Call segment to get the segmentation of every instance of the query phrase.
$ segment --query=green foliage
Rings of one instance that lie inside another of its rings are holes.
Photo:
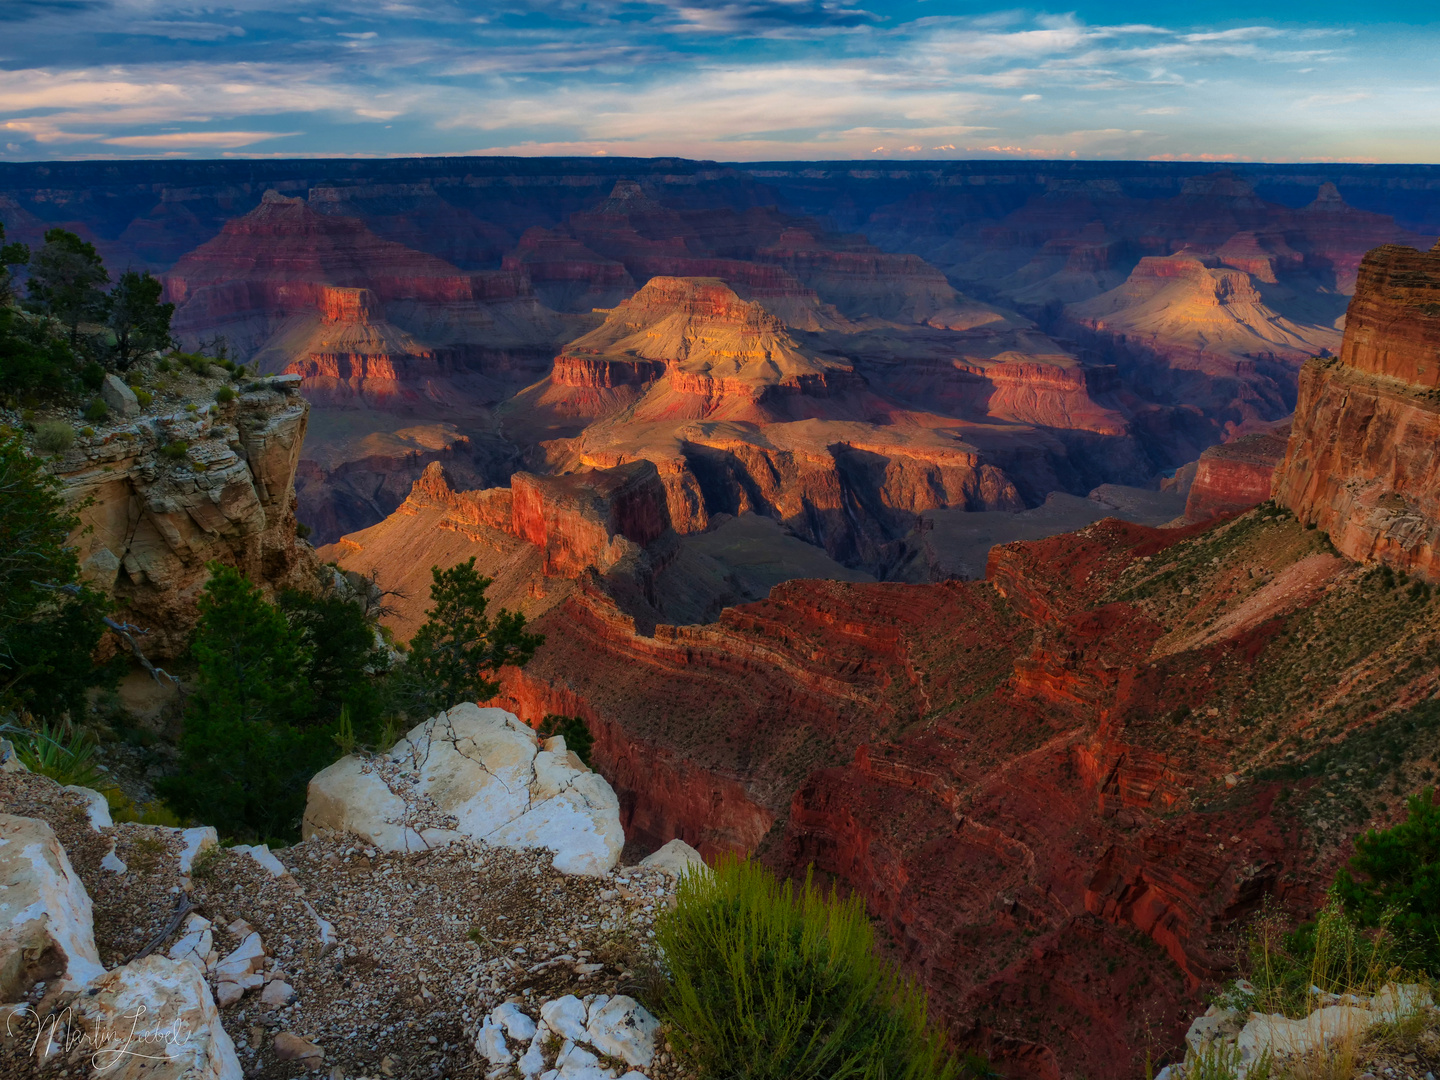
[[[28,290],[31,308],[56,319],[68,330],[71,346],[78,343],[80,323],[103,321],[109,306],[109,299],[103,288],[109,281],[109,276],[94,246],[66,230],[55,228],[45,232],[45,245],[31,257]]]
[[[26,454],[17,434],[0,431],[0,709],[23,709],[37,715],[56,717],[67,710],[80,713],[86,688],[114,680],[112,667],[97,668],[90,658],[103,630],[106,601],[98,594],[77,585],[78,565],[75,554],[65,543],[78,521],[65,510],[57,481],[43,471],[40,462]]]
[[[35,429],[35,443],[38,449],[50,454],[62,453],[73,446],[75,438],[74,428],[64,421],[55,420],[38,423]]]
[[[711,874],[690,874],[681,879],[675,908],[659,919],[655,933],[672,977],[660,1008],[671,1027],[670,1039],[684,1059],[704,1078],[743,1077],[747,1080],[838,1080],[861,1078],[900,1080],[956,1076],[958,1070],[945,1051],[943,1036],[928,1024],[924,993],[875,955],[873,934],[861,899],[821,894],[808,879],[798,890],[790,881],[782,884],[760,865],[732,857],[720,860]]]
[[[121,371],[127,370],[141,355],[171,347],[172,342],[170,327],[175,307],[174,303],[160,303],[163,285],[147,272],[128,270],[121,275],[109,297],[109,314],[108,325],[115,338],[112,353],[115,365]]]
[[[56,332],[47,320],[28,315],[10,306],[0,306],[0,395],[8,397],[57,397],[76,392],[82,375],[75,351],[64,337]]]
[[[97,397],[90,401],[83,413],[85,419],[93,423],[100,423],[105,421],[108,416],[108,407],[101,398]]]
[[[81,732],[67,737],[60,727],[44,723],[37,731],[15,734],[13,740],[17,757],[32,772],[46,776],[62,785],[76,785],[97,788],[105,781],[93,760],[96,745]]]
[[[30,258],[30,251],[27,245],[20,243],[3,243],[5,234],[3,224],[0,222],[0,305],[7,305],[12,301],[14,294],[14,285],[11,267],[27,265]]]
[[[131,389],[136,395],[137,401],[141,408],[145,408],[153,403],[154,397],[150,391],[142,387],[132,385]]]
[[[1363,926],[1376,927],[1389,918],[1391,932],[1412,949],[1431,974],[1440,976],[1440,804],[1432,787],[1408,799],[1408,819],[1387,830],[1372,830],[1355,840],[1355,854],[1337,876],[1334,890],[1350,914]]]
[[[567,750],[574,752],[586,766],[592,765],[591,752],[594,740],[583,718],[553,714],[546,714],[537,729],[537,734],[542,738],[548,738],[555,735],[561,735],[565,740]]]
[[[525,633],[525,616],[502,609],[492,621],[485,614],[487,603],[484,593],[492,581],[475,572],[474,557],[445,571],[432,566],[431,608],[426,621],[413,637],[402,683],[402,702],[413,712],[431,714],[465,701],[484,702],[498,693],[499,684],[490,678],[504,665],[524,666],[543,642],[543,636]]]
[[[304,723],[330,725],[346,708],[362,739],[372,735],[379,721],[383,702],[377,678],[389,670],[389,653],[377,643],[374,627],[358,604],[333,592],[309,593],[288,590],[280,597],[280,609],[291,627],[299,636],[307,652],[306,680],[315,702]]]
[[[236,399],[237,394],[231,387],[222,385],[215,392],[214,397],[217,402],[221,404],[226,404]]]
[[[176,440],[159,448],[159,454],[164,458],[173,462],[184,460],[188,454],[189,444],[183,440]]]
[[[182,814],[201,815],[227,834],[256,832],[261,837],[293,835],[301,813],[307,781],[330,757],[329,739],[321,728],[302,726],[314,700],[305,677],[309,657],[302,637],[244,576],[232,568],[211,564],[211,577],[198,604],[200,617],[190,651],[199,668],[191,684],[181,742],[182,770],[159,783],[159,793]]]
[[[91,391],[98,391],[103,384],[106,373],[104,367],[97,363],[89,362],[80,370],[80,380],[83,387]]]
[[[1372,994],[1392,978],[1401,958],[1397,942],[1382,920],[1376,929],[1368,932],[1347,914],[1341,902],[1333,896],[1312,921],[1290,931],[1286,917],[1268,901],[1246,930],[1244,968],[1254,992],[1233,989],[1223,996],[1223,1005],[1302,1018],[1316,1007],[1316,991],[1327,994]]]
[[[335,759],[337,742],[346,753],[362,746],[364,737],[380,727],[383,700],[378,683],[387,666],[387,653],[377,646],[375,631],[359,606],[336,594],[288,592],[274,605],[235,569],[214,564],[199,605],[200,617],[190,651],[198,667],[187,703],[179,773],[160,782],[159,791],[176,810],[215,824],[224,834],[289,839],[296,837],[310,777]]]

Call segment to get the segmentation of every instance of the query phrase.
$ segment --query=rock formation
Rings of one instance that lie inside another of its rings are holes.
[[[1244,436],[1234,441],[1209,448],[1201,455],[1187,497],[1184,516],[1191,521],[1198,521],[1246,510],[1269,499],[1276,469],[1285,456],[1288,428],[1281,428],[1276,431]]]
[[[81,524],[73,538],[85,582],[114,596],[130,622],[146,629],[145,651],[153,659],[182,655],[196,617],[195,602],[209,575],[206,564],[216,561],[239,568],[268,591],[310,582],[318,565],[311,547],[296,536],[294,481],[311,406],[297,392],[297,377],[284,376],[258,383],[228,403],[186,410],[172,400],[150,407],[143,415],[100,427],[93,435],[83,435],[51,464],[68,505],[75,507]]]
[[[1429,609],[1377,587],[1289,514],[1261,508],[1217,524],[1162,531],[1108,520],[1071,535],[995,549],[986,582],[920,586],[788,582],[763,602],[727,609],[714,625],[640,629],[604,591],[585,581],[536,623],[548,644],[524,671],[509,674],[499,703],[532,720],[550,712],[584,716],[595,736],[594,761],[616,789],[629,840],[655,846],[677,836],[703,851],[748,850],[793,873],[812,863],[863,894],[960,1038],[1033,1075],[1059,1076],[1079,1067],[1121,1077],[1143,1053],[1135,1003],[1178,1041],[1199,991],[1229,967],[1234,927],[1268,891],[1300,910],[1319,897],[1355,815],[1392,817],[1357,786],[1335,784],[1307,730],[1361,710],[1360,731],[1388,725],[1392,703],[1420,702],[1436,684],[1432,671],[1394,667],[1385,650],[1413,648],[1429,634]],[[1413,785],[1440,749],[1432,725],[1395,766]],[[1344,664],[1313,663],[1311,649],[1347,649]],[[1280,783],[1273,771],[1288,762],[1305,781]],[[1324,626],[1314,644],[1297,633],[1300,626]]]
[[[1398,246],[1384,246],[1368,254],[1361,266],[1339,357],[1311,360],[1301,373],[1299,400],[1286,457],[1275,478],[1275,498],[1324,531],[1343,555],[1361,561],[1378,560],[1440,580],[1440,506],[1438,502],[1436,436],[1440,407],[1435,400],[1440,383],[1440,246],[1426,253]]]
[[[624,843],[614,794],[604,780],[590,771],[557,735],[539,745],[532,729],[500,709],[481,709],[467,702],[416,726],[385,756],[347,756],[316,775],[310,783],[302,831],[306,837],[353,835],[388,852],[421,852],[465,838],[514,849],[545,848],[554,851],[554,867],[563,873],[603,876],[616,864]]]

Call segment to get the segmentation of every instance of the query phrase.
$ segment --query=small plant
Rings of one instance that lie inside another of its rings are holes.
[[[172,369],[172,364],[168,358],[162,358],[157,362],[156,367],[157,371],[161,373],[169,373]]]
[[[93,742],[84,733],[77,733],[66,740],[60,727],[53,728],[44,723],[38,731],[15,735],[14,744],[17,757],[30,771],[46,776],[62,785],[76,785],[94,788],[103,782],[103,775],[92,760],[95,749]]]
[[[902,1080],[957,1077],[958,1069],[944,1049],[943,1035],[928,1023],[925,993],[874,954],[874,934],[859,896],[842,901],[834,891],[824,895],[807,879],[801,886],[781,882],[760,865],[733,857],[721,859],[709,874],[688,874],[681,879],[675,908],[660,918],[655,932],[672,977],[661,1007],[677,1052],[701,1076],[742,1076],[754,1080],[819,1080],[831,1077]]]
[[[75,439],[75,431],[69,424],[58,420],[40,422],[36,425],[35,440],[37,448],[49,454],[58,454],[70,449]]]
[[[154,398],[153,394],[148,390],[142,387],[136,386],[129,387],[136,396],[138,404],[143,408],[150,406],[153,402]]]
[[[160,448],[159,454],[168,460],[177,462],[186,458],[189,448],[188,442],[180,439],[166,444]]]
[[[215,392],[214,397],[216,402],[223,405],[235,400],[237,396],[236,392],[228,385],[221,385]]]
[[[105,421],[108,416],[108,407],[103,400],[97,397],[91,400],[84,412],[84,418],[92,423],[100,423]]]
[[[337,730],[332,739],[340,750],[342,757],[354,754],[360,745],[355,733],[349,705],[341,705],[337,725]]]
[[[194,880],[208,882],[215,878],[216,870],[224,858],[224,848],[217,844],[203,849],[192,859],[191,868],[191,876]]]
[[[295,532],[296,536],[301,539],[307,539],[312,534],[313,530],[307,525],[297,521]]]
[[[95,431],[93,427],[87,426],[81,429],[80,434],[86,437],[92,437],[95,435]]]
[[[146,832],[134,837],[127,862],[130,869],[142,874],[148,874],[154,871],[168,850],[164,841],[152,833]]]

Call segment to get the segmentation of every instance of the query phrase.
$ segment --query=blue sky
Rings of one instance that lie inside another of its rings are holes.
[[[948,0],[256,0],[193,4],[164,0],[0,0],[0,161],[98,157],[384,155],[475,153],[673,155],[723,160],[1003,157],[1440,162],[1440,8],[1416,1],[1163,4],[1123,0],[1057,8],[1007,8]]]

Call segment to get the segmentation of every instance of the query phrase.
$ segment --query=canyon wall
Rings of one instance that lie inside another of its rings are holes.
[[[1339,357],[1311,360],[1301,373],[1299,398],[1286,458],[1275,479],[1275,497],[1301,518],[1326,532],[1339,552],[1360,562],[1379,561],[1440,581],[1440,413],[1440,245],[1427,253],[1391,244],[1369,253],[1361,264]]]
[[[52,464],[67,503],[76,510],[81,524],[73,538],[85,582],[115,597],[121,620],[143,628],[142,647],[151,660],[183,656],[197,616],[196,601],[210,575],[206,565],[213,561],[238,568],[271,595],[282,588],[311,584],[320,565],[311,546],[296,536],[294,483],[310,405],[297,393],[297,378],[282,377],[240,394],[237,399],[210,412],[150,410],[136,418],[102,426],[93,436],[83,436]]]
[[[1246,510],[1269,499],[1276,470],[1286,454],[1288,429],[1282,428],[1275,432],[1257,433],[1209,448],[1199,457],[1187,496],[1185,515],[1191,522]]]

